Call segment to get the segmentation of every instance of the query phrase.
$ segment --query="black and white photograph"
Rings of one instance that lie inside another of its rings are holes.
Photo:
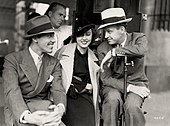
[[[170,0],[0,0],[0,126],[170,126],[170,34]]]

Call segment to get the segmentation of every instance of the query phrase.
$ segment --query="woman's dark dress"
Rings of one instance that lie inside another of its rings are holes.
[[[74,86],[78,91],[79,93],[76,93],[76,96],[74,91],[74,93],[73,93],[71,87],[74,87],[72,86],[71,86],[67,94],[67,103],[66,112],[62,119],[66,126],[95,126],[95,114],[94,107],[93,103],[92,94],[86,93],[88,92],[80,93],[83,89],[84,89],[87,83],[91,83],[88,66],[88,55],[87,51],[85,54],[82,55],[76,48],[74,60],[73,75],[74,76],[81,78],[82,81],[76,80],[73,76],[72,80],[72,84],[74,84]],[[75,97],[72,97],[72,93],[74,96]]]

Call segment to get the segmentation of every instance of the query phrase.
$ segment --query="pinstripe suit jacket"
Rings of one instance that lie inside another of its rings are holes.
[[[49,80],[50,75],[54,76],[53,82],[52,85],[52,90],[54,101],[55,104],[62,103],[65,105],[66,100],[64,88],[61,85],[61,68],[59,62],[53,57],[45,53],[42,60],[42,64],[39,73],[38,72],[32,57],[28,49],[19,52],[15,52],[7,55],[5,58],[4,68],[3,73],[3,78],[4,82],[3,82],[5,98],[5,118],[7,125],[11,125],[10,126],[14,123],[18,126],[22,125],[23,126],[27,124],[21,124],[19,123],[19,119],[21,115],[25,110],[29,110],[27,103],[33,100],[45,100],[49,99],[47,97],[50,90],[50,83],[47,83],[48,78]],[[38,108],[39,107],[41,108],[43,104],[39,104]]]

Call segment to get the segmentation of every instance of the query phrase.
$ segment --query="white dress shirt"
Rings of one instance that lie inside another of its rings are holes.
[[[39,71],[40,67],[42,63],[42,59],[43,55],[40,56],[31,49],[31,47],[29,47],[29,51],[33,59],[38,71]]]

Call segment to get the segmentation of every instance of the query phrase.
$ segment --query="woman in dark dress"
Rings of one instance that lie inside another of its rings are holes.
[[[76,27],[76,31],[73,35],[75,38],[76,43],[69,44],[63,47],[57,52],[55,56],[59,59],[62,67],[62,77],[63,85],[66,91],[67,95],[67,103],[66,112],[63,116],[62,120],[65,124],[67,126],[99,126],[99,119],[98,92],[98,76],[99,67],[96,63],[98,60],[94,54],[92,50],[89,49],[89,45],[92,43],[93,29],[94,25],[90,24],[87,20],[80,21],[82,22],[78,21]]]

